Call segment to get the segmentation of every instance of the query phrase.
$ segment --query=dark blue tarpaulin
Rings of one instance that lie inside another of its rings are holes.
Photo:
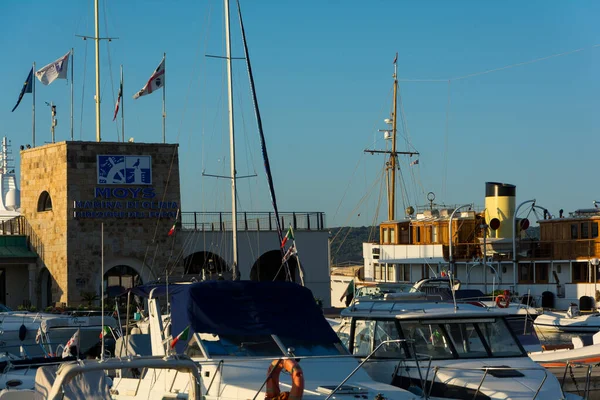
[[[217,281],[209,281],[190,284],[181,284],[169,285],[168,291],[171,299],[172,335],[176,336],[188,326],[192,332],[242,336],[263,335],[276,335],[294,340],[303,340],[325,344],[337,343],[339,339],[323,315],[322,311],[316,303],[310,290],[292,282]],[[166,285],[140,286],[131,292],[146,297],[152,288],[156,288],[152,297],[166,295]]]

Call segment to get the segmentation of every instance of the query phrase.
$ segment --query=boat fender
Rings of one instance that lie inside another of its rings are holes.
[[[498,295],[495,300],[497,307],[502,308],[506,308],[508,307],[510,303],[510,298],[509,293],[506,289],[504,293],[505,294]]]
[[[19,329],[19,339],[20,341],[24,341],[26,337],[27,333],[27,329],[25,325],[23,324],[22,324]]]
[[[271,400],[275,399],[280,400],[301,400],[303,395],[304,387],[304,378],[302,370],[297,361],[290,359],[283,360],[279,359],[272,362],[268,370],[266,385],[266,392],[265,399]],[[292,386],[289,392],[280,392],[279,380],[280,372],[284,369],[291,375],[292,381]]]

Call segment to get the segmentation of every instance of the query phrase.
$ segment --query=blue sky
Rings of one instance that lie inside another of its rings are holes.
[[[328,225],[368,225],[385,219],[385,198],[380,204],[382,156],[363,155],[364,148],[384,148],[383,119],[389,117],[394,53],[399,52],[399,78],[437,80],[444,82],[400,82],[408,132],[399,130],[402,151],[407,135],[413,148],[421,153],[418,166],[408,168],[409,158],[401,159],[409,199],[404,203],[399,195],[398,208],[426,204],[425,193],[434,191],[437,201],[449,204],[474,203],[483,207],[485,181],[500,181],[517,185],[517,202],[535,198],[553,213],[591,207],[593,199],[600,200],[598,188],[599,101],[600,33],[597,22],[600,2],[530,1],[526,2],[309,0],[303,1],[246,0],[241,3],[280,209],[284,211],[325,211]],[[202,177],[200,173],[227,174],[229,170],[225,71],[223,60],[205,58],[205,54],[224,55],[222,2],[216,1],[101,0],[100,35],[120,38],[101,46],[103,141],[116,141],[121,121],[111,122],[121,63],[125,70],[126,138],[134,137],[137,142],[161,142],[161,94],[153,94],[134,101],[132,97],[144,84],[166,51],[167,141],[180,143],[182,211],[212,211],[229,209],[228,181]],[[14,150],[31,141],[31,95],[26,95],[18,110],[11,112],[33,60],[39,68],[75,48],[75,140],[95,140],[94,91],[94,45],[74,35],[93,35],[93,1],[73,0],[45,2],[11,0],[0,4],[0,30],[4,57],[0,69],[4,84],[0,104],[0,134],[11,138]],[[259,176],[239,181],[240,210],[271,211],[243,60],[234,65],[238,174]],[[50,112],[43,102],[52,100],[58,107],[57,141],[69,139],[69,85],[62,79],[47,87],[37,84],[37,145],[50,140]],[[580,49],[582,51],[464,79],[454,78]],[[234,56],[242,56],[237,17],[232,15]]]

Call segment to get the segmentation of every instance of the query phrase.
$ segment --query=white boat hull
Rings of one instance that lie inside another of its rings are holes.
[[[595,333],[600,331],[600,314],[596,314],[582,315],[569,318],[566,313],[559,313],[553,312],[538,316],[534,322],[536,329],[543,331],[557,332],[586,333]]]

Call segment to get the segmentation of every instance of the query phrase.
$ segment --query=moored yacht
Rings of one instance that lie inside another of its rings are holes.
[[[290,392],[290,398],[296,396],[307,399],[356,399],[402,399],[421,398],[422,395],[373,380],[347,351],[323,315],[310,290],[291,282],[210,281],[198,283],[144,286],[133,289],[133,293],[147,298],[152,356],[166,356],[173,352],[191,357],[202,369],[202,388],[207,398],[224,399],[274,398],[281,392]],[[130,393],[138,388],[141,398],[159,381],[167,379],[172,392],[186,398],[187,380],[172,374],[168,379],[149,372],[137,377],[122,376],[119,371],[111,390],[120,393]],[[165,299],[171,305],[170,319],[163,319],[161,309]],[[169,322],[167,326],[162,325],[164,320]],[[290,374],[279,374],[283,370]]]
[[[483,308],[468,304],[459,304],[457,308],[453,304],[412,301],[374,300],[360,300],[341,312],[343,321],[337,333],[356,357],[363,358],[376,349],[382,341],[403,339],[408,342],[384,344],[364,366],[375,380],[404,388],[417,386],[430,395],[461,399],[465,398],[486,399],[530,399],[534,398],[561,399],[565,398],[558,381],[554,376],[531,360],[506,321],[507,314],[496,309]]]
[[[385,154],[385,183],[387,191],[387,218],[379,223],[379,240],[363,243],[364,277],[365,282],[384,282],[414,283],[423,278],[439,277],[444,273],[462,281],[465,288],[480,290],[487,294],[494,294],[495,289],[509,291],[512,302],[524,296],[536,299],[538,307],[565,309],[573,302],[577,302],[584,296],[596,299],[596,285],[600,280],[598,269],[600,265],[600,202],[593,201],[594,208],[579,209],[566,215],[562,209],[552,213],[534,198],[517,203],[517,186],[502,182],[485,182],[485,206],[476,206],[471,198],[467,204],[445,204],[432,192],[427,193],[426,201],[405,202],[403,211],[397,210],[396,181],[400,167],[399,156],[419,156],[418,152],[397,150],[397,114],[398,80],[394,72],[393,103],[390,117],[384,120],[387,126],[382,130],[386,144],[384,150],[366,149],[367,154]],[[410,169],[418,168],[419,158],[406,163]],[[403,200],[409,197],[403,192]]]

